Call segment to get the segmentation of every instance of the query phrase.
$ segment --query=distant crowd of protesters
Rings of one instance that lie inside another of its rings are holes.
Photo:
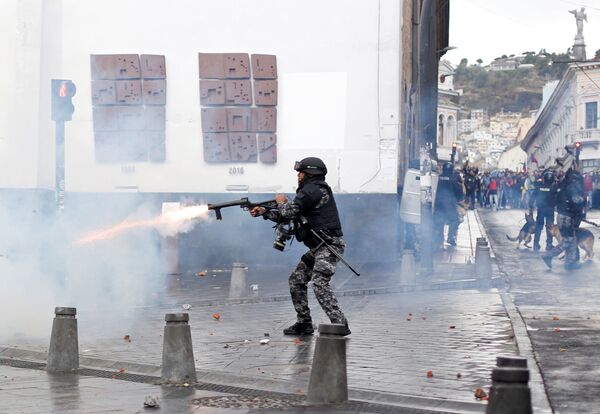
[[[479,172],[477,168],[467,168],[463,169],[463,180],[465,191],[465,201],[470,209],[474,209],[478,206],[495,210],[502,209],[519,208],[526,209],[533,208],[533,195],[536,182],[541,180],[542,170],[531,172],[514,172],[507,169],[488,172]],[[588,209],[600,209],[600,170],[592,172],[583,173],[584,187],[587,197]],[[560,179],[561,171],[557,178]]]

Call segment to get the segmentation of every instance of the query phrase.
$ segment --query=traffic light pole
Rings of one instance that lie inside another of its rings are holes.
[[[55,158],[55,196],[58,214],[64,211],[65,203],[65,130],[65,121],[56,121],[55,124],[56,128],[55,135],[55,149],[56,153]]]

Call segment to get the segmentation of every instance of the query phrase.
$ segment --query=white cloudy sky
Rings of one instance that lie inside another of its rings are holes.
[[[444,58],[457,65],[464,56],[473,64],[480,57],[486,64],[500,55],[520,54],[525,51],[538,51],[543,48],[550,52],[563,52],[572,45],[577,31],[574,14],[569,14],[569,10],[578,9],[582,6],[586,7],[588,23],[584,23],[584,35],[588,60],[593,57],[596,50],[600,49],[600,0],[450,0],[450,45],[458,48],[445,54]]]

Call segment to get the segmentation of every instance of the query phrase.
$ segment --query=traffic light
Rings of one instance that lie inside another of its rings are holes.
[[[75,84],[70,80],[51,79],[51,120],[58,122],[71,121],[74,110],[72,99],[76,92]]]
[[[575,156],[578,163],[579,161],[579,160],[581,149],[581,141],[580,143],[579,141],[574,143],[575,149]]]

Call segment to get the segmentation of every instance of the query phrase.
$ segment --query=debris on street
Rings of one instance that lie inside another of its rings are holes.
[[[143,405],[147,408],[159,408],[160,406],[160,398],[157,396],[148,395],[150,396],[146,396]]]

